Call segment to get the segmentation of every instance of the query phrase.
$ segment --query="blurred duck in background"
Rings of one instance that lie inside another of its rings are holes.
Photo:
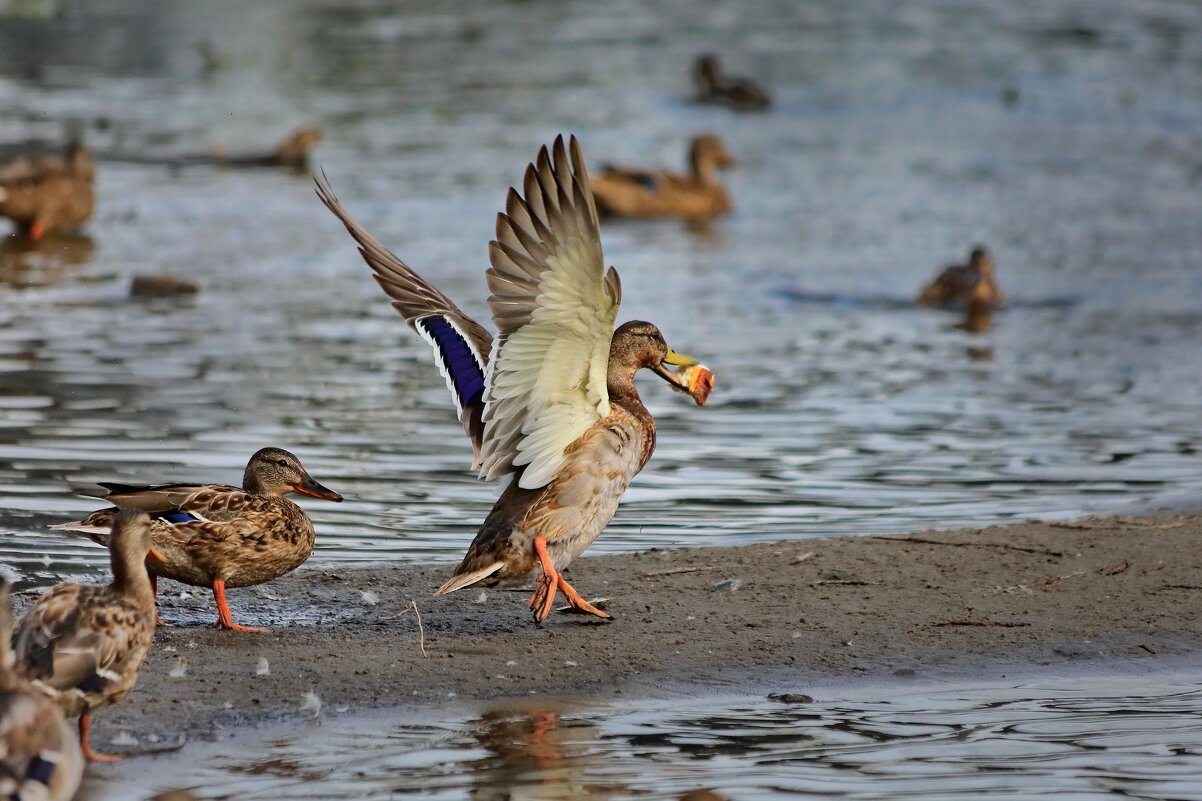
[[[966,310],[972,305],[978,313],[1000,307],[1006,298],[996,281],[995,265],[988,251],[981,245],[972,250],[967,264],[949,266],[921,291],[916,302],[922,305]]]
[[[664,170],[643,170],[604,166],[591,181],[592,191],[599,213],[632,218],[670,218],[706,219],[732,211],[732,201],[717,175],[719,169],[736,164],[717,135],[705,134],[693,138],[689,154],[690,173],[684,175]]]
[[[0,165],[0,215],[14,221],[18,233],[36,241],[48,234],[72,232],[78,229],[92,216],[94,208],[94,165],[90,152],[77,142],[70,145],[63,157],[42,153],[27,153],[18,155]]]
[[[698,102],[724,105],[736,110],[745,111],[757,111],[769,109],[772,103],[769,93],[750,79],[724,75],[718,58],[711,54],[703,54],[695,60],[693,73],[698,92],[696,97]]]
[[[63,801],[73,798],[81,780],[84,762],[79,745],[62,713],[54,702],[16,674],[14,656],[11,645],[12,629],[9,581],[0,576],[0,799]]]

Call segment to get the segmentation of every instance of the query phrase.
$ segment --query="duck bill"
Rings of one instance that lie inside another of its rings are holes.
[[[669,350],[668,354],[661,363],[651,369],[661,376],[674,390],[689,394],[699,406],[705,405],[713,385],[713,373],[696,359]]]
[[[293,486],[294,491],[299,494],[340,503],[344,498],[340,494],[320,484],[310,477],[306,477],[304,481]]]
[[[663,361],[652,368],[655,373],[659,375],[672,386],[687,392],[689,388],[687,378],[679,371],[673,370],[668,366],[681,367],[687,367],[699,364],[697,359],[681,354],[669,349]]]
[[[152,545],[148,550],[147,555],[148,559],[152,560],[159,563],[166,563],[167,559],[164,554]]]

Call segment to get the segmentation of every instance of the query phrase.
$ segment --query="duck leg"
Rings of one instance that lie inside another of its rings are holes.
[[[533,620],[539,625],[547,618],[553,606],[557,588],[560,578],[547,551],[547,539],[540,535],[533,538],[533,547],[542,567],[542,573],[533,596],[529,605],[534,611]]]
[[[159,614],[157,604],[157,576],[150,572],[149,578],[152,589],[152,594],[155,598],[155,620],[156,626],[165,626],[165,623]]]
[[[218,609],[218,620],[214,628],[227,630],[247,632],[265,632],[270,629],[244,626],[234,623],[226,601],[225,592],[225,583],[223,579],[214,579],[212,586],[213,593]]]
[[[560,574],[557,578],[558,588],[568,602],[573,613],[580,614],[591,614],[604,619],[611,619],[611,615],[593,606],[580,595]]]
[[[89,736],[91,721],[91,712],[84,712],[79,719],[79,732],[82,755],[89,761],[108,762],[118,761],[122,758],[121,756],[96,752],[92,750],[90,745]]]

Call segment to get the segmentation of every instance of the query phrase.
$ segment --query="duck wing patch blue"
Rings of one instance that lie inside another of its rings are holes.
[[[170,523],[185,523],[200,520],[197,516],[185,511],[174,510],[157,515],[158,518]]]
[[[461,329],[448,316],[437,314],[419,318],[415,322],[416,329],[435,350],[436,362],[451,392],[461,420],[465,409],[481,402],[484,388],[484,360]]]

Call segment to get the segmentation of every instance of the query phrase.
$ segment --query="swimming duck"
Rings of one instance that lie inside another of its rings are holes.
[[[13,634],[9,582],[0,576],[0,799],[47,799],[51,801],[67,801],[74,797],[82,776],[84,761],[77,741],[57,705],[15,673],[15,659],[11,644]]]
[[[574,136],[566,148],[562,135],[526,169],[522,194],[511,188],[490,246],[489,305],[499,335],[495,338],[378,242],[347,213],[324,181],[317,181],[319,198],[344,223],[378,282],[410,326],[432,346],[475,454],[474,465],[485,479],[512,476],[452,577],[436,591],[440,596],[474,584],[520,580],[538,569],[541,573],[530,604],[536,624],[550,613],[557,590],[563,593],[573,611],[608,618],[609,614],[591,605],[568,584],[561,572],[594,541],[611,519],[628,484],[650,458],[655,442],[655,423],[637,393],[633,376],[646,367],[702,405],[712,385],[712,374],[693,359],[671,351],[657,326],[635,320],[613,329],[622,293],[616,269],[605,269],[596,212],[580,147]]]
[[[733,208],[730,197],[718,179],[716,170],[734,165],[733,159],[718,136],[706,134],[695,137],[691,143],[689,157],[690,173],[683,175],[663,170],[633,170],[607,166],[590,182],[597,207],[602,213],[636,218],[675,217],[703,219],[727,213]]]
[[[36,241],[48,233],[75,231],[92,216],[94,205],[94,165],[90,154],[86,148],[77,143],[70,146],[64,158],[46,154],[22,154],[0,165],[0,216],[8,217],[16,224],[18,232]]]
[[[984,247],[978,246],[972,250],[967,264],[948,266],[929,284],[923,289],[918,298],[918,304],[933,306],[967,308],[971,301],[979,311],[989,308],[997,308],[1003,304],[1005,296],[996,281],[994,261]]]
[[[92,711],[119,701],[134,685],[154,634],[154,596],[145,561],[163,558],[151,545],[151,520],[147,514],[124,510],[112,521],[111,554],[113,581],[107,586],[62,583],[47,591],[19,620],[13,639],[17,674],[51,697],[67,717],[78,717],[81,752],[89,760],[112,761],[120,757],[95,752],[90,748],[89,735]]]
[[[718,58],[710,53],[698,57],[694,64],[694,78],[698,91],[697,98],[699,102],[725,105],[731,108],[743,111],[764,110],[771,107],[771,99],[768,93],[750,79],[723,75]]]
[[[218,612],[217,628],[239,631],[266,631],[234,623],[226,600],[225,589],[257,585],[277,578],[299,567],[311,554],[314,544],[314,527],[302,508],[282,496],[292,492],[337,502],[343,497],[313,480],[294,454],[278,448],[264,448],[253,454],[245,470],[242,487],[211,484],[181,484],[135,485],[101,483],[109,491],[103,497],[115,506],[91,513],[85,519],[52,527],[88,534],[97,543],[108,545],[111,525],[121,509],[138,509],[151,515],[152,540],[165,559],[147,564],[154,584],[160,576],[191,585],[212,588]]]

